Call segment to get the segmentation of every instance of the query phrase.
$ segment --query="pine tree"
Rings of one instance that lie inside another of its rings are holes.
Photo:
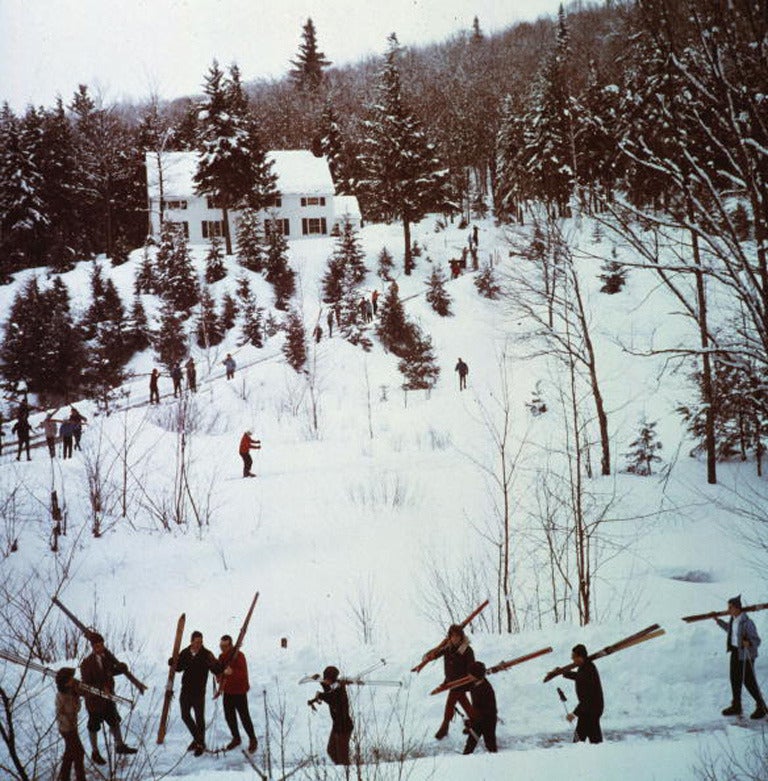
[[[404,309],[400,300],[397,288],[392,284],[379,305],[379,318],[375,328],[375,332],[384,348],[402,358],[406,354],[413,339],[413,326],[407,321]]]
[[[229,211],[240,206],[249,206],[256,209],[262,208],[275,193],[276,176],[271,170],[271,162],[267,160],[256,125],[243,92],[238,70],[234,65],[230,70],[230,79],[226,79],[215,59],[205,79],[203,102],[200,107],[197,146],[200,156],[194,179],[197,193],[211,197],[221,205],[226,254],[232,254],[232,245],[229,227]]]
[[[398,364],[398,368],[403,376],[403,389],[408,390],[428,390],[434,387],[440,374],[440,369],[436,362],[431,338],[425,334],[416,326],[412,326],[410,341]]]
[[[146,313],[141,298],[140,294],[135,294],[128,322],[126,326],[126,338],[132,349],[135,352],[141,351],[147,348],[151,343],[151,334]]]
[[[341,282],[342,297],[339,302],[340,310],[340,323],[339,328],[341,336],[352,344],[362,347],[366,352],[371,349],[372,343],[366,332],[364,319],[359,306],[360,297],[359,288],[355,281],[355,275],[348,268]]]
[[[130,250],[124,230],[119,230],[116,237],[113,245],[111,261],[113,266],[120,266],[127,262],[129,258]]]
[[[640,431],[637,438],[630,445],[631,450],[624,454],[627,459],[626,472],[642,476],[650,476],[652,472],[652,464],[661,460],[656,451],[662,449],[662,443],[658,441],[655,429],[657,422],[648,422],[644,417],[640,422]]]
[[[340,302],[343,296],[345,285],[357,286],[363,281],[367,272],[364,261],[365,257],[357,232],[349,220],[345,219],[341,228],[341,232],[336,240],[333,253],[328,262],[328,268],[322,280],[323,292],[323,300],[327,303],[334,304]]]
[[[181,361],[187,353],[187,341],[185,332],[181,321],[178,317],[172,305],[166,301],[162,306],[159,328],[153,340],[153,344],[158,360],[169,369],[176,363]]]
[[[215,300],[207,286],[202,292],[200,304],[200,310],[196,326],[196,341],[199,347],[207,348],[215,346],[221,343],[224,337],[224,329],[216,310]]]
[[[238,307],[236,301],[229,292],[225,292],[222,298],[220,321],[221,321],[223,328],[227,331],[234,327],[236,318],[238,313]]]
[[[377,260],[378,260],[377,273],[381,280],[389,283],[393,279],[392,274],[394,267],[394,261],[392,256],[386,247],[382,247]]]
[[[262,221],[255,210],[246,207],[241,213],[236,232],[236,238],[237,260],[240,265],[252,271],[259,273],[264,269],[266,255],[265,240]]]
[[[266,272],[265,279],[273,285],[275,296],[275,308],[287,311],[288,303],[295,292],[295,272],[289,267],[287,254],[288,244],[282,232],[273,229],[268,236],[267,252],[265,262]]]
[[[153,294],[159,291],[159,282],[149,245],[145,244],[143,251],[142,260],[136,271],[134,286],[134,292],[137,294]]]
[[[490,264],[484,264],[480,271],[475,277],[474,282],[475,286],[480,294],[489,299],[494,300],[498,298],[501,292],[501,287],[497,280],[495,272],[493,268]]]
[[[445,290],[446,277],[442,267],[434,266],[427,282],[426,281],[427,288],[426,299],[436,313],[443,317],[452,315],[450,308],[451,298],[446,289]]]
[[[321,116],[320,139],[320,152],[327,160],[336,189],[336,192],[341,194],[350,192],[352,175],[345,151],[345,144],[338,116],[331,102],[327,99]]]
[[[241,333],[242,337],[239,343],[241,345],[250,344],[258,348],[263,347],[264,341],[263,309],[258,306],[255,298],[249,288],[241,297],[243,318]]]
[[[286,339],[282,349],[287,362],[297,373],[303,371],[307,361],[307,342],[305,329],[303,321],[298,312],[292,308],[289,312],[286,323]]]
[[[224,266],[223,251],[221,241],[218,237],[214,237],[211,241],[206,258],[205,275],[205,283],[212,284],[225,278],[226,276],[226,270]]]
[[[199,288],[197,278],[192,263],[187,240],[182,230],[177,226],[170,223],[165,223],[162,230],[156,260],[158,279],[158,292],[178,311],[188,313],[199,301]]]
[[[392,33],[388,40],[389,46],[377,91],[377,98],[370,110],[370,118],[365,122],[366,146],[361,162],[365,172],[360,184],[361,194],[367,197],[370,209],[386,219],[399,218],[403,223],[405,257],[404,266],[406,274],[410,274],[412,266],[411,245],[411,224],[420,220],[431,210],[442,210],[448,203],[448,179],[446,170],[437,157],[434,145],[429,142],[419,123],[403,104],[397,57],[399,47],[396,36]]]
[[[323,80],[323,70],[330,66],[331,62],[325,58],[325,54],[318,50],[315,27],[310,17],[308,18],[302,29],[302,42],[295,60],[291,60],[294,69],[288,74],[298,90],[310,92],[318,90]]]
[[[602,273],[598,277],[603,283],[599,291],[609,294],[614,294],[620,292],[626,282],[627,270],[622,264],[615,260],[605,260],[601,267]]]

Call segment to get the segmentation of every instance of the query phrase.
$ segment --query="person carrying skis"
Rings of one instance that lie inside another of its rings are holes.
[[[48,413],[44,421],[36,427],[43,428],[45,437],[51,459],[55,458],[57,427],[57,422],[53,417],[53,413]]]
[[[185,364],[188,387],[191,393],[196,393],[197,389],[196,378],[196,369],[194,361],[192,357],[190,357]]]
[[[248,750],[249,754],[255,752],[258,744],[249,711],[247,695],[249,685],[247,663],[244,655],[240,649],[233,655],[233,643],[231,635],[222,635],[220,643],[221,652],[218,659],[218,665],[221,670],[218,680],[223,697],[223,708],[226,721],[232,736],[230,743],[226,745],[225,750],[230,750],[240,745],[241,741],[238,725],[238,716],[249,739]]]
[[[88,421],[74,406],[71,406],[70,416],[69,420],[73,423],[74,447],[75,450],[81,450],[80,444],[82,433],[82,425]]]
[[[173,384],[174,399],[182,393],[182,385],[183,373],[179,363],[175,362],[171,367],[170,374]]]
[[[469,674],[469,666],[475,662],[474,654],[463,628],[457,624],[449,626],[447,637],[443,647],[437,655],[430,658],[444,657],[444,666],[445,682],[454,681]],[[473,719],[474,715],[473,709],[466,693],[470,686],[466,685],[449,690],[446,702],[443,720],[435,736],[436,740],[441,740],[448,734],[450,722],[454,714],[457,703],[461,704],[467,718]],[[430,653],[424,655],[425,660]]]
[[[197,758],[205,752],[205,696],[209,672],[220,674],[222,669],[213,653],[203,645],[203,634],[198,631],[192,631],[190,645],[181,651],[178,657],[176,671],[182,673],[181,688],[179,703],[182,720],[192,735],[192,740],[187,750],[192,750]],[[168,662],[170,666],[174,659],[170,658]]]
[[[730,619],[726,622],[718,618],[713,619],[727,634],[726,648],[730,655],[730,663],[729,667],[732,696],[731,705],[722,711],[722,716],[742,715],[741,694],[743,685],[754,699],[756,704],[756,709],[751,715],[751,719],[761,719],[767,715],[766,705],[757,683],[754,671],[754,661],[758,655],[757,649],[761,642],[754,623],[742,609],[741,594],[728,600],[727,609]]]
[[[229,352],[226,357],[222,363],[225,367],[226,373],[226,379],[229,380],[233,379],[236,367],[236,362]]]
[[[149,399],[150,404],[154,403],[159,404],[160,402],[159,387],[159,372],[157,368],[153,368],[150,375],[149,388],[150,392]]]
[[[239,447],[239,453],[243,461],[243,477],[256,477],[251,471],[253,460],[250,454],[250,450],[255,449],[260,449],[261,445],[260,440],[252,439],[252,430],[246,430],[241,439]]]
[[[578,703],[573,712],[567,714],[567,721],[577,720],[574,738],[574,742],[580,742],[588,740],[592,743],[602,743],[602,736],[600,721],[604,707],[603,693],[599,674],[595,665],[588,657],[586,647],[581,643],[573,647],[571,657],[573,662],[577,667],[576,671],[566,671],[562,673],[564,677],[575,681],[576,693]]]
[[[465,731],[468,737],[462,754],[472,754],[482,736],[487,750],[493,753],[497,752],[496,730],[497,718],[497,707],[494,689],[486,678],[486,667],[482,662],[476,661],[469,665],[468,671],[477,681],[471,685],[469,692],[474,713],[474,717],[465,720]]]
[[[348,697],[345,684],[339,680],[339,669],[334,666],[327,666],[323,672],[323,677],[321,681],[322,691],[318,692],[313,700],[308,701],[308,705],[314,709],[314,703],[324,702],[328,704],[332,722],[331,730],[327,746],[327,754],[335,765],[350,765],[350,754],[349,747],[354,725],[350,713]]]
[[[61,763],[61,768],[59,777],[60,781],[70,781],[72,768],[74,767],[76,781],[85,781],[86,777],[84,766],[84,749],[78,731],[78,716],[81,706],[80,698],[77,690],[74,676],[75,672],[74,668],[64,667],[57,671],[55,678],[57,690],[55,705],[56,718],[59,732],[64,740],[65,748]]]
[[[26,448],[27,461],[31,461],[30,450],[30,431],[31,427],[29,421],[29,408],[25,402],[22,402],[19,407],[17,415],[17,419],[12,428],[11,431],[16,434],[18,447],[17,454],[17,461],[21,459],[22,449]]]
[[[62,422],[60,428],[60,433],[62,440],[62,459],[72,458],[74,433],[75,425],[70,418]]]
[[[122,755],[136,754],[138,750],[125,744],[120,727],[120,718],[114,701],[88,693],[85,698],[86,709],[89,715],[87,726],[92,751],[91,758],[95,764],[103,765],[107,762],[98,750],[98,735],[102,722],[109,726],[115,741],[115,753]],[[103,635],[93,632],[89,638],[93,652],[87,656],[80,665],[82,682],[110,693],[114,693],[114,676],[125,673],[128,669],[126,664],[117,660],[105,647]]]
[[[459,380],[459,387],[460,391],[466,388],[466,378],[469,372],[468,365],[459,357],[457,363],[455,367],[455,371],[458,372]]]

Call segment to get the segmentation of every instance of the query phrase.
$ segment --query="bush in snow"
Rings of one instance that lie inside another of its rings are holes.
[[[297,372],[301,372],[305,367],[307,360],[307,345],[305,327],[302,319],[300,315],[295,309],[291,309],[288,315],[286,323],[286,340],[283,346],[283,353],[289,365]]]
[[[452,314],[450,310],[451,298],[445,288],[446,277],[442,267],[433,267],[430,277],[426,282],[427,288],[426,298],[433,310],[441,316],[448,316]]]
[[[205,264],[205,283],[212,284],[225,278],[226,272],[223,261],[224,255],[221,238],[215,237],[211,240],[208,253],[207,254]]]
[[[394,262],[393,257],[386,247],[383,247],[378,256],[377,275],[384,281],[392,281],[392,272],[394,268]]]
[[[474,278],[474,284],[480,294],[489,299],[493,300],[498,298],[501,292],[501,287],[498,283],[493,267],[489,264],[485,264],[480,271]]]
[[[398,364],[398,368],[403,376],[403,389],[408,390],[428,390],[434,387],[440,374],[440,369],[436,362],[431,338],[414,324],[411,328],[411,339]]]
[[[609,294],[614,294],[620,292],[626,281],[627,272],[620,262],[613,260],[606,260],[601,267],[602,272],[599,277],[603,284],[599,291]]]
[[[656,422],[649,422],[642,418],[640,422],[640,431],[637,438],[630,445],[631,450],[624,454],[627,459],[626,472],[642,476],[650,476],[652,472],[652,464],[661,460],[657,453],[662,447],[662,443],[657,440],[657,435],[655,430]]]

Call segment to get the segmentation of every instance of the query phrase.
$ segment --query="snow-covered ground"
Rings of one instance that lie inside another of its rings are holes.
[[[236,634],[254,590],[261,595],[244,646],[251,679],[250,707],[261,743],[254,761],[264,766],[265,696],[273,715],[269,725],[273,762],[279,763],[278,711],[284,713],[286,767],[311,754],[322,758],[330,723],[325,708],[313,714],[305,705],[316,689],[297,680],[332,663],[351,675],[384,658],[388,664],[370,677],[403,681],[400,689],[361,687],[352,690],[354,716],[364,752],[376,744],[385,759],[405,750],[416,759],[367,768],[362,777],[429,779],[692,779],[709,756],[744,752],[761,725],[724,719],[719,710],[730,702],[724,635],[712,622],[685,624],[680,616],[724,608],[727,598],[741,592],[746,602],[761,602],[763,583],[735,506],[763,488],[751,463],[720,465],[720,485],[709,487],[674,408],[692,394],[686,371],[674,371],[663,356],[643,358],[634,353],[695,339],[670,297],[649,274],[633,270],[625,289],[614,297],[599,293],[599,260],[580,259],[611,431],[614,475],[588,481],[597,503],[612,503],[596,542],[595,621],[582,628],[572,601],[566,622],[553,623],[535,510],[541,476],[562,466],[563,423],[557,391],[565,371],[550,355],[519,339],[530,326],[511,302],[480,298],[470,272],[448,283],[454,316],[439,318],[422,296],[431,265],[459,256],[467,234],[454,226],[438,233],[429,219],[414,234],[424,251],[412,276],[397,278],[407,311],[432,337],[442,375],[433,393],[402,393],[396,359],[376,343],[369,354],[327,333],[310,354],[320,424],[313,431],[307,383],[283,362],[278,336],[261,348],[237,348],[235,332],[210,353],[194,348],[200,391],[187,402],[193,428],[183,442],[189,457],[186,523],[162,528],[160,506],[170,505],[180,439],[174,431],[179,404],[167,396],[158,408],[146,407],[147,377],[126,384],[128,410],[103,418],[85,401],[77,407],[91,419],[83,438],[84,453],[54,464],[38,449],[30,464],[2,456],[0,490],[23,486],[24,503],[38,511],[18,526],[19,550],[1,563],[6,580],[34,570],[49,585],[54,569],[44,508],[53,487],[66,507],[69,527],[57,559],[72,558],[71,575],[60,596],[65,605],[106,632],[108,645],[150,686],[127,725],[132,741],[147,718],[146,769],[134,777],[155,777],[165,770],[194,779],[255,777],[241,754],[185,756],[189,736],[174,704],[166,745],[156,748],[153,737],[177,617],[186,612],[186,635],[199,628],[214,651],[221,633]],[[554,652],[492,677],[500,708],[499,755],[457,756],[464,742],[458,719],[440,744],[433,739],[444,701],[428,692],[443,680],[440,662],[415,675],[408,670],[441,638],[446,625],[493,593],[495,548],[488,538],[498,493],[490,478],[499,457],[491,435],[503,412],[502,368],[508,377],[512,419],[510,452],[517,454],[512,511],[512,597],[522,631],[508,636],[478,620],[471,637],[476,656],[489,665],[551,645]],[[574,706],[573,685],[560,679],[542,685],[544,672],[567,661],[575,642],[596,650],[655,622],[665,627],[666,635],[598,662],[606,698],[603,746],[574,745],[555,687],[560,684]],[[299,272],[305,321],[326,326],[318,285],[334,243],[331,238],[291,242],[291,264]],[[667,471],[644,479],[619,472],[642,415],[657,422]],[[499,272],[531,273],[501,228],[479,221],[481,263],[493,257]],[[361,232],[369,269],[366,291],[382,285],[373,272],[383,245],[399,258],[402,236],[399,226],[370,225]],[[105,485],[103,534],[92,537],[87,467],[99,461]],[[254,456],[256,480],[242,480],[237,445],[245,428],[263,441]],[[87,306],[89,265],[64,275],[76,308]],[[220,704],[208,702],[209,746],[222,746],[229,739]],[[127,265],[107,270],[129,302],[138,251]],[[525,406],[539,380],[550,411],[534,419]],[[611,251],[608,237],[595,245],[586,226],[572,241],[598,255]],[[438,573],[462,602],[441,610]],[[459,392],[454,366],[459,356],[471,367],[467,391]],[[234,381],[224,380],[221,359],[231,350],[240,364]],[[301,770],[295,778],[342,778],[334,767]],[[234,287],[239,268],[229,259],[230,276],[213,286],[217,296]],[[149,352],[133,360],[131,370],[146,374],[154,363]],[[127,451],[127,518],[119,512]],[[0,288],[0,311],[7,311],[15,288]],[[269,287],[253,277],[260,303],[269,301]],[[755,615],[758,631],[768,634],[763,613]],[[759,659],[758,678],[765,681],[766,662]],[[196,523],[189,497],[204,521]],[[2,679],[18,674],[8,665]]]

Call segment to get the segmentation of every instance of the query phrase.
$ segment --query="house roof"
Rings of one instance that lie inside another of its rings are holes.
[[[310,150],[279,150],[267,152],[267,158],[273,161],[273,170],[277,173],[278,179],[276,185],[280,194],[315,194],[332,195],[335,189],[328,164],[325,157],[315,157]],[[189,198],[195,195],[194,175],[197,167],[198,154],[195,150],[185,152],[163,152],[161,157],[164,191],[164,198]],[[149,196],[155,199],[159,198],[158,156],[154,153],[146,152],[145,159]]]

